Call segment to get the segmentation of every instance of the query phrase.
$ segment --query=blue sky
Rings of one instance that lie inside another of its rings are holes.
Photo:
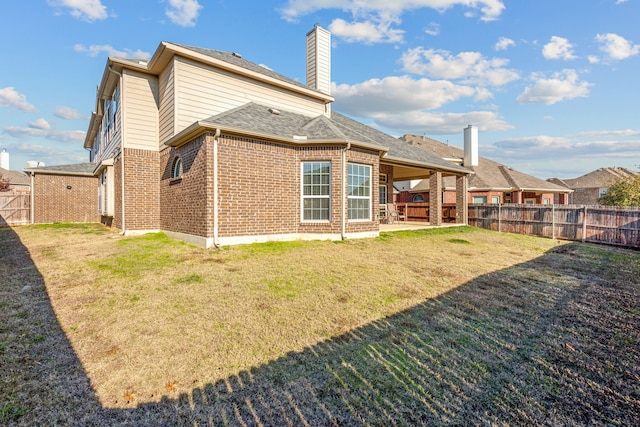
[[[332,73],[334,109],[398,137],[406,133],[423,135],[461,147],[464,127],[472,123],[480,129],[480,155],[541,178],[573,178],[600,167],[622,166],[637,170],[640,163],[640,53],[639,0],[366,0],[279,0],[271,1],[217,0],[17,0],[0,2],[0,146],[10,153],[11,169],[22,170],[30,159],[54,165],[88,161],[88,154],[82,147],[90,113],[95,110],[95,92],[108,56],[149,58],[162,40],[239,53],[247,59],[305,83],[305,34],[317,23],[332,32]]]

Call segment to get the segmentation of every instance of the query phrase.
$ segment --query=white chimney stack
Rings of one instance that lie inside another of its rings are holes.
[[[0,153],[0,168],[7,170],[11,169],[10,168],[9,158],[9,154],[6,150],[4,147]]]
[[[306,36],[306,56],[307,54],[306,72],[307,86],[329,95],[330,91],[331,78],[330,74],[331,70],[331,36],[330,32],[322,28],[317,24],[313,28]]]
[[[468,127],[464,129],[464,153],[463,166],[468,167],[474,166],[478,166],[478,128],[472,125],[468,125]]]

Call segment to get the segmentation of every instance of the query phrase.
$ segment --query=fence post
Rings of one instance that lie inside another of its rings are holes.
[[[552,239],[556,240],[555,239],[555,204],[553,204],[552,207]]]
[[[498,231],[501,232],[501,203],[499,203],[498,206]]]
[[[585,242],[586,238],[587,224],[587,207],[588,206],[584,205],[584,210],[582,237],[582,242]]]

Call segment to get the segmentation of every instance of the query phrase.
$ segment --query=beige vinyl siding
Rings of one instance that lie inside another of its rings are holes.
[[[159,129],[160,143],[163,143],[174,135],[175,123],[174,92],[174,67],[172,61],[168,66],[160,75],[159,79],[160,99],[159,115],[160,125]]]
[[[130,70],[123,70],[122,106],[123,122],[123,135],[124,147],[159,151],[158,126],[158,80],[156,76],[145,74]]]
[[[175,105],[176,124],[175,133],[179,132],[195,122],[243,105],[249,102],[255,102],[260,104],[314,117],[324,113],[324,104],[320,101],[278,88],[221,70],[194,62],[183,58],[176,58],[175,65]]]

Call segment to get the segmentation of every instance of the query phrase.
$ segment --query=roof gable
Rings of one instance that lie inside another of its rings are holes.
[[[637,175],[639,173],[625,168],[617,167],[612,168],[606,167],[593,171],[574,179],[567,179],[561,180],[567,187],[573,189],[596,188],[606,188],[619,179]]]

